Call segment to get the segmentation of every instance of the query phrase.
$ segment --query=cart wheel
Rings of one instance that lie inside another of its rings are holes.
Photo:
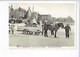
[[[34,33],[31,31],[29,31],[29,34],[32,35]]]
[[[35,32],[35,35],[37,35],[37,32]]]
[[[41,32],[37,32],[37,35],[41,34],[39,33]]]
[[[23,32],[23,34],[26,34],[26,29],[24,29]]]
[[[40,33],[39,32],[35,32],[35,35],[39,35]]]
[[[40,32],[42,31],[38,30],[37,31],[37,35],[40,35]]]

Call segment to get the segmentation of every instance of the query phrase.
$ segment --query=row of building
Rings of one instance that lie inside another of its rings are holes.
[[[34,9],[34,5],[32,11],[30,7],[28,7],[28,10],[26,10],[20,7],[18,9],[14,9],[12,4],[10,7],[9,5],[9,19],[20,20],[24,21],[22,22],[31,23],[39,23],[41,21],[43,24],[46,19],[48,22],[53,22],[58,21],[62,22],[60,21],[65,22],[74,22],[74,21],[70,16],[67,18],[57,18],[53,17],[49,14],[44,15],[46,14],[41,15],[43,14],[39,14],[39,12],[35,12]]]
[[[47,14],[48,15],[42,15],[37,12],[35,12],[33,8],[32,12],[30,7],[29,6],[27,11],[24,9],[20,7],[18,9],[14,9],[12,4],[10,7],[9,5],[9,19],[13,19],[11,18],[16,19],[24,20],[28,21],[26,20],[31,21],[33,19],[35,19],[37,21],[45,20],[49,20],[52,19],[51,15]]]

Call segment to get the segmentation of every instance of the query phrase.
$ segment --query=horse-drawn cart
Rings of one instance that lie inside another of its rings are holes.
[[[40,35],[38,34],[42,33],[41,27],[23,27],[19,26],[18,29],[19,31],[23,31],[23,34],[31,35],[35,34],[36,35]]]

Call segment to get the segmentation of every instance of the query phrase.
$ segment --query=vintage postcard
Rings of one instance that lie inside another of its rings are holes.
[[[9,28],[9,47],[15,47],[20,48],[18,47],[27,48],[33,47],[34,48],[40,48],[38,47],[43,48],[47,47],[49,48],[53,48],[60,47],[58,48],[65,47],[76,47],[77,32],[76,28],[77,30],[77,3],[75,2],[54,2],[50,1],[52,2],[36,2],[32,3],[34,2],[17,3],[9,3],[9,26],[8,24]]]

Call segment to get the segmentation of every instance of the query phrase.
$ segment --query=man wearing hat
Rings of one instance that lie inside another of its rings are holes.
[[[65,30],[66,39],[68,37],[69,39],[69,31],[71,31],[71,29],[68,23],[64,28]]]
[[[47,20],[44,25],[44,36],[47,37],[48,37],[47,32],[48,29]]]

